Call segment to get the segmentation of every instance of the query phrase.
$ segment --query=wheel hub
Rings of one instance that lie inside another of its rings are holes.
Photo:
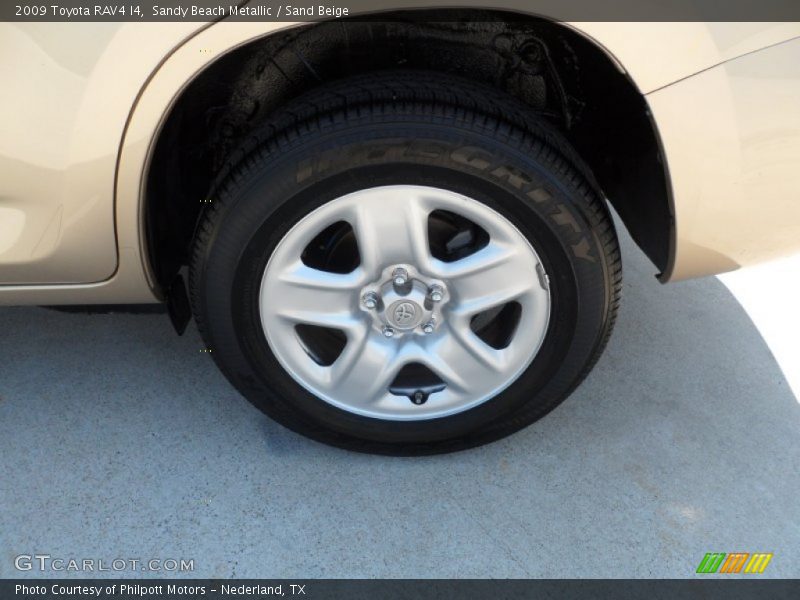
[[[395,265],[384,269],[379,278],[361,290],[362,309],[369,313],[374,327],[382,331],[385,337],[401,337],[405,335],[431,335],[444,320],[442,309],[449,299],[446,286],[443,282],[422,276],[416,268],[411,265]]]
[[[398,300],[389,307],[385,315],[387,321],[392,325],[401,330],[410,330],[416,327],[424,316],[424,308],[415,302],[406,300]]]

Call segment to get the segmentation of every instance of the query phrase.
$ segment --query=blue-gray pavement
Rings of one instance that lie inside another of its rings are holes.
[[[43,576],[36,570],[18,572],[13,559],[21,553],[80,559],[193,559],[194,571],[178,575],[197,577],[691,577],[705,552],[774,552],[764,576],[800,577],[800,406],[754,325],[724,286],[714,278],[663,286],[653,278],[653,266],[624,238],[624,298],[615,334],[593,373],[568,400],[546,418],[514,436],[482,448],[445,456],[400,459],[356,454],[311,442],[273,423],[240,397],[214,366],[194,328],[177,338],[164,314],[67,314],[39,308],[1,308],[0,318],[0,577]],[[122,571],[115,576],[158,576],[166,573]],[[47,572],[47,576],[89,576],[93,573]]]

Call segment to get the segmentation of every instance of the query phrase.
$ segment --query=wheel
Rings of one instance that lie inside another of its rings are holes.
[[[196,235],[189,278],[194,317],[216,363],[241,393],[276,421],[315,440],[355,450],[391,454],[426,454],[463,449],[501,438],[539,419],[563,400],[593,366],[612,329],[620,289],[621,267],[613,224],[590,175],[558,132],[506,95],[458,78],[415,72],[396,72],[357,77],[330,84],[297,99],[263,126],[230,160]]]

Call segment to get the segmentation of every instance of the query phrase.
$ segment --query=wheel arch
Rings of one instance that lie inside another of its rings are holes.
[[[480,81],[505,68],[504,89],[556,122],[587,163],[631,234],[661,272],[667,271],[675,251],[673,210],[669,182],[657,132],[639,88],[609,50],[573,26],[513,12],[451,9],[381,13],[381,25],[369,20],[342,20],[287,27],[280,23],[255,23],[234,29],[223,25],[206,28],[181,49],[185,57],[166,61],[152,83],[158,88],[153,94],[143,93],[140,106],[147,118],[131,120],[130,134],[137,143],[128,164],[141,160],[136,205],[117,203],[118,217],[136,223],[145,273],[158,294],[187,259],[195,225],[210,200],[207,195],[220,162],[246,134],[247,127],[284,102],[320,82],[373,68],[420,66],[454,72]],[[133,184],[135,170],[121,173],[119,185]],[[441,23],[461,17],[461,26],[447,27]]]

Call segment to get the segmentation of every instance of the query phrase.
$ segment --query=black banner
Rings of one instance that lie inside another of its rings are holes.
[[[737,22],[760,21],[783,22],[800,20],[800,1],[796,0],[505,0],[440,0],[433,2],[421,0],[301,0],[284,2],[279,0],[9,0],[0,3],[0,21],[35,22],[148,22],[215,21],[220,20],[302,22],[354,17],[379,20],[386,11],[409,10],[413,12],[448,8],[505,10],[528,16],[540,16],[559,21],[732,21]]]
[[[0,595],[1,599],[60,600],[174,600],[203,599],[214,600],[233,598],[246,600],[278,597],[317,600],[337,599],[358,600],[429,599],[443,600],[452,599],[465,600],[491,598],[499,600],[532,598],[565,600],[590,598],[661,599],[695,598],[714,599],[796,599],[800,593],[800,580],[749,580],[714,578],[691,580],[366,580],[208,580],[158,579],[124,580],[104,579],[0,580]]]

